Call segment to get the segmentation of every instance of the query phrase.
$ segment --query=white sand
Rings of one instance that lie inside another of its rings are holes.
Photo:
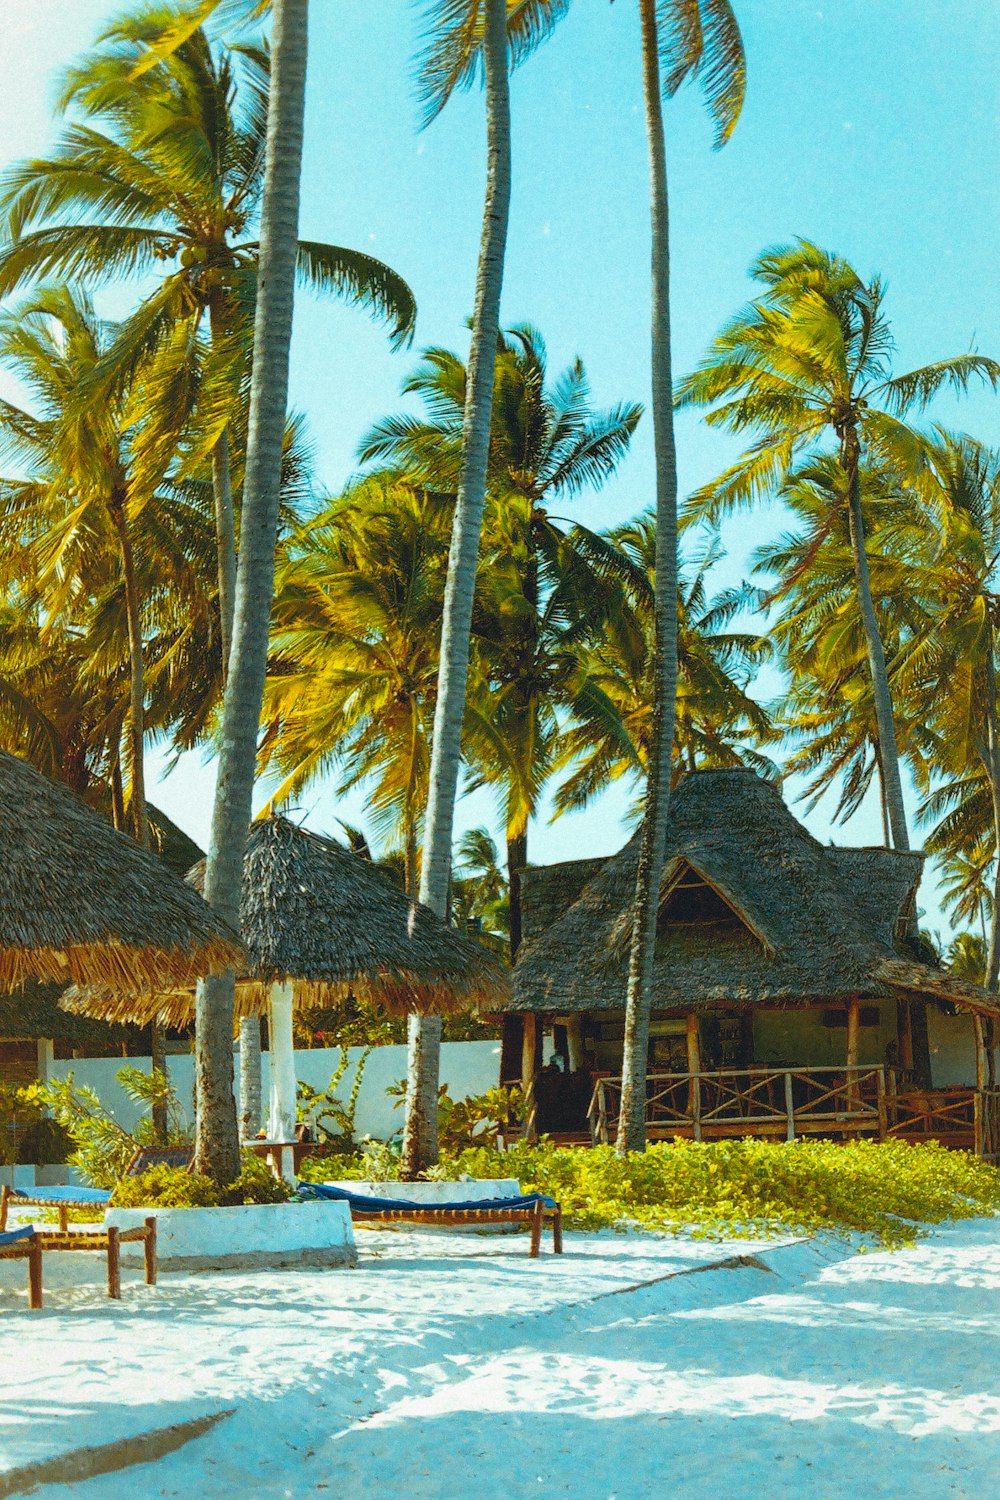
[[[462,1237],[429,1231],[359,1231],[360,1268],[163,1277],[149,1290],[130,1272],[118,1306],[101,1297],[101,1264],[90,1256],[46,1257],[47,1307],[41,1315],[26,1312],[24,1265],[0,1262],[0,1471],[235,1406],[235,1413],[207,1435],[157,1462],[42,1492],[47,1499],[138,1500],[142,1497],[432,1496],[493,1500],[567,1495],[580,1500],[637,1500],[674,1494],[701,1500],[737,1494],[759,1500],[819,1500],[853,1494],[899,1500],[996,1494],[1000,1456],[1000,1220],[978,1220],[941,1229],[912,1251],[859,1255],[831,1244],[725,1245],[642,1236],[568,1235],[566,1256],[529,1261],[523,1237]],[[755,1251],[771,1269],[748,1266],[681,1276],[672,1273]]]

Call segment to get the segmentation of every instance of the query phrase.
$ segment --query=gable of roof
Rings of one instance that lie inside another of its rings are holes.
[[[901,914],[913,898],[924,857],[920,853],[826,849],[793,817],[776,788],[748,770],[690,772],[672,794],[665,880],[682,859],[720,893],[741,918],[745,929],[723,933],[691,924],[664,924],[658,944],[654,973],[654,1007],[768,1003],[816,1003],[857,994],[875,997],[889,992],[878,972],[879,963],[900,956],[895,940]],[[568,1011],[624,1008],[630,916],[638,856],[638,834],[614,858],[602,864],[560,916],[522,946],[514,972],[514,1009]],[[544,888],[544,873],[538,871],[532,890]]]

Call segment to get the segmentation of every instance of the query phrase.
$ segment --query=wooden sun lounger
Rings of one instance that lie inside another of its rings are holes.
[[[6,1229],[10,1209],[22,1207],[40,1207],[57,1210],[60,1230],[64,1232],[68,1230],[69,1212],[71,1208],[94,1208],[94,1219],[102,1218],[104,1209],[110,1200],[110,1194],[90,1200],[77,1200],[47,1194],[43,1187],[30,1194],[4,1185],[0,1191],[0,1234]]]
[[[145,1219],[144,1224],[129,1230],[122,1230],[113,1225],[99,1230],[49,1230],[33,1227],[30,1235],[0,1236],[0,1258],[27,1258],[29,1262],[29,1304],[32,1309],[42,1308],[42,1254],[47,1251],[105,1251],[107,1258],[107,1279],[108,1297],[121,1299],[120,1247],[123,1243],[142,1242],[144,1246],[145,1281],[147,1285],[155,1284],[157,1276],[156,1237],[156,1218],[151,1216]]]
[[[29,1305],[32,1310],[40,1309],[42,1305],[42,1247],[38,1237],[33,1229],[17,1231],[0,1234],[0,1260],[26,1259],[28,1263],[29,1289]]]
[[[352,1198],[350,1202],[352,1221],[360,1223],[397,1222],[436,1227],[471,1225],[526,1223],[531,1227],[530,1258],[537,1258],[540,1252],[543,1224],[551,1224],[554,1254],[563,1254],[562,1217],[561,1205],[547,1207],[540,1200],[531,1206],[494,1207],[479,1209],[448,1209],[416,1204],[402,1208],[367,1210],[361,1207],[357,1198]]]

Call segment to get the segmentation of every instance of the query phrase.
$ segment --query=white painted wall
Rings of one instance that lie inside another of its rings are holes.
[[[384,1090],[406,1076],[406,1046],[400,1045],[375,1048],[367,1060],[359,1095],[356,1122],[357,1138],[388,1139],[402,1128],[402,1112]],[[441,1081],[447,1084],[452,1097],[458,1099],[483,1092],[499,1083],[500,1041],[447,1042],[441,1046]],[[128,1129],[133,1126],[143,1111],[125,1095],[116,1075],[125,1064],[149,1070],[150,1058],[108,1058],[57,1060],[52,1066],[52,1077],[65,1078],[71,1071],[77,1084],[92,1087],[105,1107]],[[340,1050],[335,1049],[305,1049],[295,1052],[297,1078],[315,1088],[324,1090],[339,1062]],[[167,1057],[172,1082],[189,1123],[194,1119],[194,1059],[191,1053]],[[349,1065],[338,1085],[337,1094],[346,1104],[362,1048],[351,1048]],[[266,1100],[269,1088],[268,1053],[263,1054],[263,1093]],[[238,1054],[234,1054],[234,1065],[238,1076]]]

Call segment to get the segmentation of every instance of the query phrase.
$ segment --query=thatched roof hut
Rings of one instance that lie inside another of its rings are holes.
[[[661,915],[654,974],[654,1006],[657,1010],[800,1006],[915,992],[990,1014],[1000,1014],[998,998],[943,971],[905,937],[924,858],[919,852],[824,847],[795,820],[774,786],[748,770],[714,770],[687,774],[672,795],[667,859],[661,878]],[[638,854],[638,834],[614,857],[525,870],[521,881],[526,936],[514,969],[511,1011],[566,1014],[624,1009],[631,915]]]
[[[23,761],[0,750],[0,993],[14,989],[31,979],[101,985],[117,992],[146,993],[163,984],[191,984],[201,975],[237,965],[243,960],[239,942],[196,892],[170,874],[158,858],[112,827],[64,787],[43,777]]]
[[[294,825],[280,816],[254,822],[247,838],[241,906],[241,929],[248,960],[237,982],[236,1014],[247,1015],[266,1011],[272,985],[291,984],[297,1007],[333,1004],[349,995],[373,1000],[394,1013],[446,1012],[465,1007],[502,1008],[509,998],[509,977],[484,946],[441,922],[431,911],[407,897],[379,867],[332,841]],[[134,1004],[104,991],[68,995],[62,1003],[68,1008],[112,1020],[146,1020],[154,1013],[170,1025],[183,1025],[190,1016],[193,1001],[189,993],[162,994],[139,1014]],[[204,877],[203,861],[190,872],[189,881],[199,887]]]

